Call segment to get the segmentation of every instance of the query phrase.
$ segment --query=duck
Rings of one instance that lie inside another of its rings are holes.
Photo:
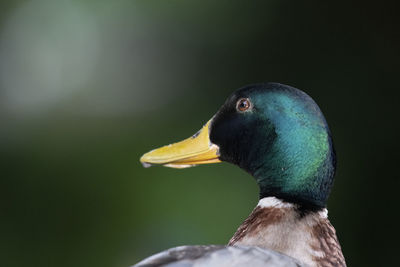
[[[186,168],[198,165],[225,162],[236,165],[251,175],[255,180],[259,188],[259,202],[249,216],[238,228],[226,245],[181,246],[158,253],[138,263],[135,267],[148,266],[306,266],[317,267],[347,266],[335,229],[328,219],[327,202],[333,184],[336,167],[336,155],[330,130],[321,110],[311,97],[299,89],[283,84],[270,82],[245,86],[233,92],[213,117],[196,133],[185,140],[158,148],[146,153],[140,158],[140,162],[146,167],[158,165],[174,168]]]

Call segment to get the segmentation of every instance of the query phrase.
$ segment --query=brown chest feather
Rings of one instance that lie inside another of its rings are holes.
[[[322,266],[326,267],[341,266],[346,266],[339,242],[334,228],[330,223],[326,215],[326,211],[314,212],[301,216],[296,208],[287,206],[275,206],[267,207],[257,206],[246,220],[240,226],[229,242],[229,245],[239,244],[237,245],[257,246],[274,250],[293,257],[311,266]]]

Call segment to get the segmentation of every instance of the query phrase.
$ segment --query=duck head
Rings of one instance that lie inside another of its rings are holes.
[[[289,202],[295,203],[307,209],[317,209],[325,207],[332,186],[336,163],[334,150],[330,131],[323,115],[316,103],[305,93],[295,88],[277,83],[265,83],[243,87],[234,92],[226,101],[216,114],[203,126],[201,130],[186,140],[150,151],[142,156],[140,160],[146,167],[152,164],[161,164],[168,167],[181,168],[189,167],[200,164],[213,163],[224,161],[232,163],[249,172],[256,180],[260,188],[260,198],[273,196]]]

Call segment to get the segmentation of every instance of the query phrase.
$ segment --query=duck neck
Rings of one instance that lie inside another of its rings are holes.
[[[335,230],[327,218],[327,210],[323,208],[317,211],[309,211],[306,213],[300,210],[298,205],[286,202],[274,197],[267,197],[260,200],[258,204],[251,214],[238,229],[230,241],[228,245],[234,245],[257,246],[262,248],[271,249],[295,258],[311,266],[332,266],[330,265],[323,265],[324,262],[331,262],[333,266],[345,266],[345,262],[336,235]]]
[[[260,188],[260,199],[267,197],[276,197],[287,202],[298,204],[302,209],[316,211],[325,207],[333,183],[333,179],[335,172],[336,162],[335,153],[329,132],[324,132],[320,135],[314,134],[307,138],[297,138],[296,143],[292,139],[296,139],[295,135],[290,139],[281,137],[277,137],[275,141],[267,149],[256,154],[251,159],[254,163],[247,166],[251,166],[248,170],[256,180]]]

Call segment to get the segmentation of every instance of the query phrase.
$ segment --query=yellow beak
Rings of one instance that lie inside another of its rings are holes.
[[[147,168],[153,164],[161,164],[168,167],[177,168],[184,168],[194,166],[199,164],[216,163],[221,162],[219,159],[219,149],[217,145],[211,143],[209,136],[209,129],[210,121],[205,124],[200,131],[191,137],[180,142],[168,145],[151,151],[145,154],[140,158],[140,162]]]

